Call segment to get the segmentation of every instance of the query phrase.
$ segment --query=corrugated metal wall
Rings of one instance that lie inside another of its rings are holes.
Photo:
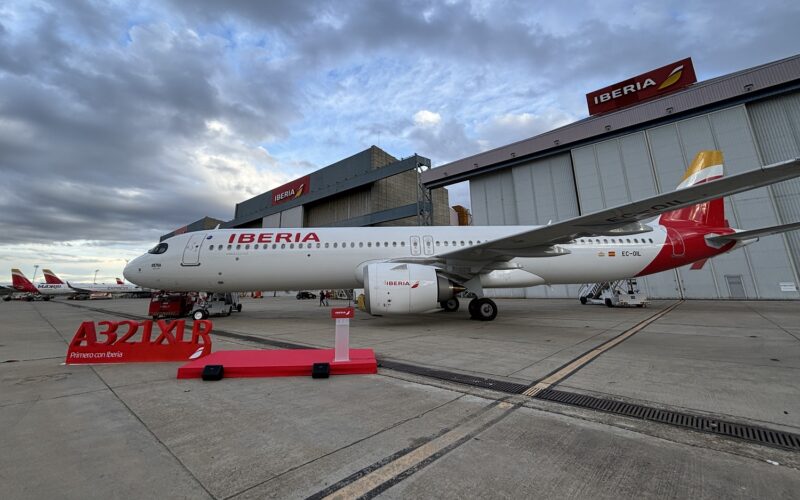
[[[574,149],[568,154],[559,155],[470,180],[474,225],[546,224],[548,220],[560,220],[577,215],[578,199],[583,214],[675,189],[697,152],[706,149],[721,149],[725,156],[725,172],[729,175],[755,169],[761,165],[800,156],[800,94],[748,106],[740,105]],[[702,270],[691,270],[687,267],[647,277],[640,282],[647,294],[655,298],[740,298],[742,294],[751,299],[783,299],[800,297],[799,293],[781,291],[780,282],[796,281],[796,262],[800,261],[800,235],[795,233],[790,236],[778,235],[765,238],[754,244],[708,261]],[[800,179],[771,187],[754,190],[726,198],[726,214],[732,226],[745,230],[800,220]],[[535,287],[524,292],[524,296],[577,297],[576,287]],[[523,296],[523,291],[515,291],[513,296]]]
[[[769,164],[800,157],[800,92],[748,105],[747,107],[763,164]],[[771,186],[775,205],[782,224],[800,221],[800,178],[781,183]],[[778,238],[784,239],[789,255],[793,262],[795,272],[793,277],[787,275],[783,282],[793,281],[797,284],[800,279],[800,231],[791,231]]]
[[[474,225],[537,225],[577,216],[579,212],[571,163],[568,153],[516,166],[498,173],[470,180],[470,191]],[[577,296],[578,287],[560,285],[551,287],[533,287],[525,289],[498,290],[487,293],[494,296],[515,297],[566,297]]]

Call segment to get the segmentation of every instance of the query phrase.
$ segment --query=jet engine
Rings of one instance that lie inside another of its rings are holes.
[[[413,264],[376,263],[365,266],[363,273],[365,296],[365,308],[368,313],[374,315],[420,313],[435,310],[441,302],[452,298],[464,288],[440,274],[435,267]]]

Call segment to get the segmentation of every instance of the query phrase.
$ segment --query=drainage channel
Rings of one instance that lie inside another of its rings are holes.
[[[757,426],[736,423],[704,416],[592,396],[549,388],[545,388],[532,394],[528,394],[531,398],[633,418],[665,424],[701,432],[730,437],[762,445],[796,451],[800,451],[800,435]],[[378,359],[379,367],[439,380],[511,394],[523,395],[542,382],[536,381],[530,384],[521,384],[399,362]],[[269,339],[252,335],[215,329],[213,333],[217,335],[285,349],[308,349],[310,346]],[[101,313],[141,320],[147,317],[73,304],[65,304]],[[649,318],[630,329],[635,329],[644,323],[648,324],[652,322]],[[547,387],[552,387],[557,382],[551,382]]]

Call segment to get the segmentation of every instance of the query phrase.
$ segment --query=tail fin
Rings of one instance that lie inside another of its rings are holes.
[[[51,270],[47,269],[43,269],[43,274],[45,278],[45,282],[49,284],[64,284],[64,282],[54,274]]]
[[[38,290],[34,286],[25,276],[19,269],[12,269],[12,286],[16,289],[20,291],[32,293],[38,293]]]
[[[728,227],[724,212],[724,203],[722,197],[713,200],[670,212],[665,213],[660,216],[659,223],[665,226],[691,224],[712,227]],[[692,163],[677,188],[679,190],[691,186],[714,180],[724,175],[722,151],[716,150],[698,152]]]
[[[116,279],[116,283],[119,285],[123,285],[124,283],[121,279],[117,277]]]

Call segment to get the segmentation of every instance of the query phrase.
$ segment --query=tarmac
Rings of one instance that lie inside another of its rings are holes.
[[[497,300],[500,312],[494,322],[469,321],[467,311],[396,317],[372,317],[358,310],[351,324],[351,347],[373,348],[383,365],[377,375],[235,379],[212,382],[175,379],[179,363],[64,366],[66,346],[82,321],[146,317],[147,299],[119,299],[100,301],[0,302],[0,488],[3,498],[374,498],[554,498],[798,498],[800,487],[800,451],[470,385],[424,375],[425,369],[531,387],[538,383],[553,389],[800,435],[800,309],[797,302],[656,301],[642,310],[580,305],[577,300]],[[243,312],[214,320],[213,350],[273,348],[277,341],[313,347],[333,347],[334,327],[329,311],[315,300],[270,297],[243,300]],[[418,374],[388,367],[400,364],[419,367]]]

